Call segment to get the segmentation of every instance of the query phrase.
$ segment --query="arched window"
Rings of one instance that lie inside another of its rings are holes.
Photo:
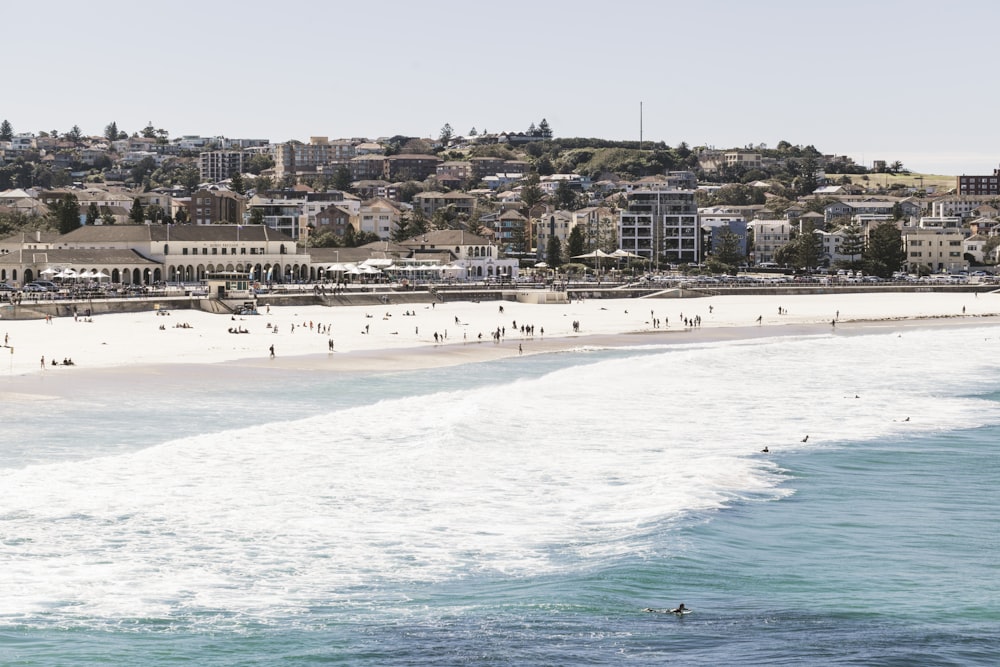
[[[169,246],[170,245],[166,244],[164,246],[164,255],[169,255]]]

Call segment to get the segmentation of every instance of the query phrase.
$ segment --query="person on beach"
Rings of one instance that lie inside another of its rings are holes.
[[[41,369],[45,370],[45,359],[44,354],[41,358],[40,365]]]
[[[275,355],[275,349],[273,344],[269,346],[270,358],[274,359]]]

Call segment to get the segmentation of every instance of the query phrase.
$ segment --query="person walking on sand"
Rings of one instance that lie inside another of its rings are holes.
[[[269,348],[270,356],[271,359],[275,358],[275,351],[273,343]]]
[[[40,366],[43,371],[45,368],[45,359],[44,354],[41,358],[40,362]]]

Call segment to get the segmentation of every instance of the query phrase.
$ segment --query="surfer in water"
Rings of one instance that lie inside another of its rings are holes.
[[[690,610],[682,602],[679,606],[671,609],[656,609],[647,607],[643,609],[644,612],[653,613],[659,613],[666,614],[670,613],[680,615],[690,613]]]

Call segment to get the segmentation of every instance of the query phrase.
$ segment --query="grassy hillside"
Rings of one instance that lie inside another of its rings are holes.
[[[928,188],[936,186],[938,193],[956,188],[956,176],[911,173],[898,175],[878,173],[866,174],[869,180],[865,181],[863,175],[853,174],[848,175],[854,183],[861,185],[880,185],[887,189],[898,183],[905,187]],[[842,175],[828,173],[827,178],[830,182],[837,183]]]

